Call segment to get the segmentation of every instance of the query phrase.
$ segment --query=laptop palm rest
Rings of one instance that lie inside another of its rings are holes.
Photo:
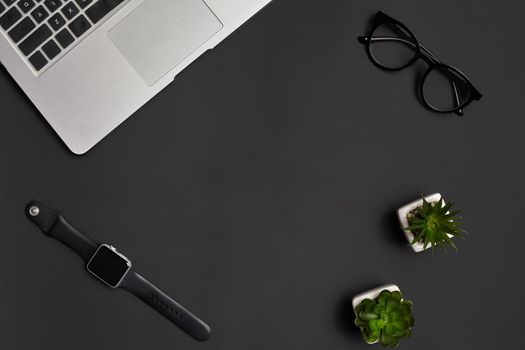
[[[150,86],[154,84],[224,27],[216,16],[202,0],[146,0],[144,3],[108,32],[109,38],[146,84]]]

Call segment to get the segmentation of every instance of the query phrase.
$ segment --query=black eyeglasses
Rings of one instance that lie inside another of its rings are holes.
[[[373,27],[368,36],[361,36],[357,39],[366,46],[367,52],[373,63],[380,68],[391,71],[397,71],[402,70],[410,66],[420,59],[425,60],[429,66],[422,78],[419,90],[420,99],[428,109],[441,113],[455,113],[459,116],[463,116],[463,109],[473,101],[481,99],[482,95],[473,85],[466,75],[456,68],[442,62],[418,41],[416,37],[408,27],[391,17],[380,11],[375,15]]]

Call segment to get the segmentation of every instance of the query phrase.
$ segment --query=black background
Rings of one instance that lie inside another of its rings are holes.
[[[522,271],[524,187],[523,89],[525,81],[522,18],[525,8],[522,1],[421,1],[277,0],[215,49],[182,73],[176,81],[84,157],[71,155],[4,71],[0,75],[0,212],[2,225],[0,239],[0,348],[7,349],[368,349],[355,328],[349,302],[355,293],[393,281],[415,305],[416,324],[412,338],[402,342],[402,349],[520,349],[523,343]],[[71,222],[94,238],[114,244],[132,260],[136,269],[212,325],[214,334],[208,343],[196,343],[137,299],[121,290],[111,291],[87,273],[75,253],[42,235],[24,216],[24,205],[35,198],[63,211]],[[426,68],[424,63],[401,73],[386,73],[373,66],[355,37],[365,32],[370,19],[379,8],[406,23],[424,44],[445,61],[465,71],[485,97],[467,108],[465,118],[434,114],[424,109],[414,96],[417,77]],[[459,243],[459,253],[415,254],[405,243],[394,210],[422,194],[435,192],[455,200],[467,223],[468,237]]]

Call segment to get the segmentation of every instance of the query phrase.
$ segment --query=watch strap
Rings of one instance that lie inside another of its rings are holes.
[[[81,256],[83,260],[87,263],[95,253],[99,246],[99,244],[84,234],[80,232],[67,222],[63,215],[57,211],[48,207],[41,202],[33,201],[26,206],[26,216],[41,229],[44,234],[61,242],[68,247]]]
[[[205,341],[211,336],[211,330],[209,326],[146,279],[133,270],[130,270],[121,282],[120,287],[130,292],[168,319],[193,338],[200,341]]]
[[[132,269],[130,269],[125,275],[120,284],[119,287],[131,292],[195,339],[203,341],[209,338],[211,331],[209,326],[194,315]],[[54,238],[61,242],[80,255],[87,264],[95,254],[100,245],[92,239],[79,231],[69,224],[61,213],[47,206],[40,202],[32,201],[26,207],[26,216],[41,229],[43,233],[50,237]]]

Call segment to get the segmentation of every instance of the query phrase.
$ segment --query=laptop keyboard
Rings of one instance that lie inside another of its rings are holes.
[[[60,54],[71,48],[75,42],[86,36],[91,29],[125,0],[0,0],[0,26],[14,44],[34,69],[37,73],[59,58]]]

